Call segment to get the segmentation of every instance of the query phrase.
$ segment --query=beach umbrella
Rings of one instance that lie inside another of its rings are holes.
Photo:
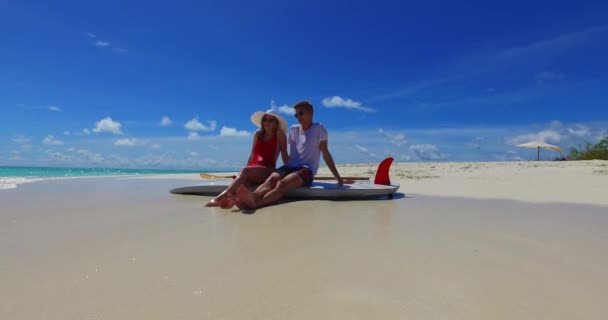
[[[533,148],[537,149],[537,162],[540,158],[540,150],[541,148],[549,150],[560,153],[561,155],[562,151],[558,146],[553,145],[543,142],[529,142],[527,143],[517,145],[517,147],[526,148]]]

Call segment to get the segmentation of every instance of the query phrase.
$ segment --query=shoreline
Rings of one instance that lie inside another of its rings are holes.
[[[589,161],[555,162],[468,162],[460,163],[448,162],[426,163],[393,163],[390,174],[392,181],[400,183],[399,192],[416,195],[480,199],[506,199],[536,203],[570,203],[608,206],[608,198],[604,194],[608,187],[608,161],[595,160]],[[110,179],[183,180],[182,187],[202,180],[197,174],[188,173],[184,174],[159,174],[122,175],[64,177],[41,178],[20,183],[40,182],[55,180],[90,179]],[[345,176],[365,176],[373,178],[376,168],[375,164],[338,165],[339,172]],[[332,175],[326,167],[320,167],[318,175]],[[236,172],[214,172],[214,174],[233,174]],[[1,192],[12,189],[0,189]],[[15,183],[17,189],[21,184]]]

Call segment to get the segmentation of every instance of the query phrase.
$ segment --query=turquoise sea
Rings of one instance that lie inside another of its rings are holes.
[[[52,167],[6,167],[0,166],[0,190],[3,189],[15,188],[18,184],[23,183],[54,178],[87,177],[125,175],[173,174],[192,173],[198,173],[202,171],[198,170],[168,170],[146,169],[128,169],[106,168],[74,168]],[[205,172],[214,172],[209,170],[205,170]]]

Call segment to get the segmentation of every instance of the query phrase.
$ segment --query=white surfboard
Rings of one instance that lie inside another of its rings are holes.
[[[291,191],[286,196],[287,198],[310,199],[348,199],[363,198],[387,195],[391,195],[398,190],[400,184],[383,185],[375,184],[371,181],[357,181],[352,184],[337,185],[336,181],[313,182],[312,186],[308,187],[301,187]],[[196,185],[177,188],[171,190],[170,192],[176,194],[216,196],[227,188],[233,179],[222,179],[220,180],[204,181]]]
[[[308,187],[301,187],[291,191],[285,196],[288,198],[311,199],[352,199],[391,195],[399,189],[399,183],[391,183],[389,176],[389,170],[394,158],[387,158],[380,163],[373,181],[367,180],[356,180],[351,184],[337,185],[337,181],[326,180],[322,181],[313,181],[312,185]],[[216,179],[202,182],[196,185],[177,188],[170,190],[171,193],[178,194],[200,195],[215,196],[219,194],[227,188],[234,179]]]

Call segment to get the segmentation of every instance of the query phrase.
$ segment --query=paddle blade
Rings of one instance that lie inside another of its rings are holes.
[[[202,179],[209,180],[223,179],[230,178],[235,179],[236,177],[235,175],[227,176],[221,176],[204,173],[200,173],[200,176]]]
[[[389,176],[389,173],[390,167],[394,159],[391,157],[389,157],[385,159],[379,164],[375,177],[374,182],[375,184],[384,185],[389,185],[391,184]]]

